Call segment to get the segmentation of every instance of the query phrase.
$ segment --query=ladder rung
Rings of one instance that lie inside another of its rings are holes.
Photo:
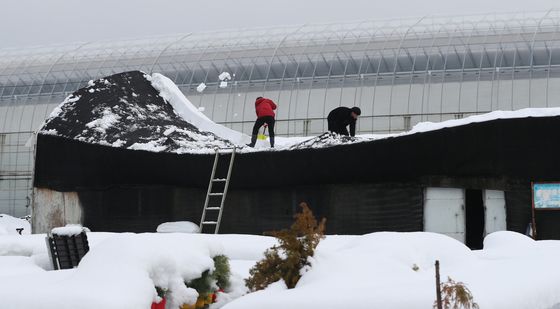
[[[223,195],[223,193],[209,193],[210,196],[219,196]]]
[[[218,223],[215,221],[206,221],[202,222],[202,224],[216,225]]]
[[[205,209],[210,210],[219,210],[222,208],[218,207],[208,207]]]
[[[224,178],[217,178],[212,180],[215,182],[224,182],[228,179]]]

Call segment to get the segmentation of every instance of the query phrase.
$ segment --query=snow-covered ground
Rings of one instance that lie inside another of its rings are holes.
[[[31,225],[27,220],[13,217],[9,215],[4,214],[0,214],[0,235],[17,234],[31,234]]]
[[[440,260],[442,279],[450,278],[463,282],[468,286],[480,308],[506,308],[549,309],[560,304],[560,269],[556,266],[560,255],[560,241],[535,241],[523,235],[511,232],[496,232],[486,237],[483,250],[472,251],[457,241],[444,235],[423,232],[407,233],[385,232],[356,236],[330,235],[320,243],[312,260],[312,266],[302,277],[295,289],[288,290],[280,281],[263,291],[247,294],[242,279],[247,277],[249,269],[261,258],[263,251],[277,242],[271,237],[247,235],[217,235],[170,233],[110,233],[88,232],[91,249],[76,269],[53,271],[49,262],[43,235],[0,235],[0,299],[2,308],[149,308],[151,302],[158,299],[153,285],[169,288],[172,292],[167,308],[177,308],[178,303],[195,299],[196,293],[181,283],[198,276],[202,271],[211,267],[211,255],[224,254],[230,258],[233,276],[233,289],[219,296],[220,302],[211,306],[228,309],[295,308],[316,309],[331,308],[432,308],[435,296],[434,261]]]

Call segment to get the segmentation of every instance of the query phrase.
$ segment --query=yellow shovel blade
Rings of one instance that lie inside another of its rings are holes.
[[[263,134],[258,134],[257,138],[260,140],[266,140],[267,136]]]

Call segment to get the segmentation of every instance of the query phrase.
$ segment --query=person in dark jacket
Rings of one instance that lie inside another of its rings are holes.
[[[356,121],[361,112],[360,108],[356,107],[349,108],[347,107],[339,107],[332,110],[327,117],[328,121],[328,131],[336,133],[342,135],[349,136],[355,136]],[[348,125],[350,129],[350,133],[346,128]]]
[[[257,139],[258,131],[263,124],[267,124],[269,132],[270,144],[273,149],[274,145],[274,140],[275,136],[274,133],[275,115],[274,111],[277,107],[275,103],[271,99],[261,97],[257,97],[255,104],[257,119],[252,130],[251,143],[247,146],[254,147]]]

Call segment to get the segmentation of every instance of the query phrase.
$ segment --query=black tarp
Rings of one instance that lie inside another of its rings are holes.
[[[380,231],[423,231],[422,188],[411,184],[356,184],[340,185],[303,186],[273,189],[242,189],[229,192],[220,229],[220,233],[237,233],[260,234],[266,231],[288,228],[293,221],[293,216],[299,209],[299,202],[307,202],[318,218],[327,218],[327,234],[361,234]],[[95,231],[136,232],[155,231],[157,225],[164,222],[185,220],[197,222],[200,218],[206,189],[193,189],[165,186],[153,186],[149,187],[123,187],[100,190],[79,190],[80,201],[84,206],[84,225]]]
[[[475,178],[484,179],[506,178],[517,181],[554,181],[560,177],[560,166],[557,162],[560,152],[556,130],[560,129],[560,117],[542,117],[536,118],[502,119],[375,141],[314,149],[244,153],[237,155],[232,176],[231,188],[267,188],[283,186],[352,183],[399,182],[417,180],[423,177]],[[140,185],[159,184],[201,188],[206,187],[214,155],[157,153],[90,144],[55,136],[38,134],[35,176],[35,186],[49,188],[61,191],[74,191],[79,187],[101,188],[124,185]]]

